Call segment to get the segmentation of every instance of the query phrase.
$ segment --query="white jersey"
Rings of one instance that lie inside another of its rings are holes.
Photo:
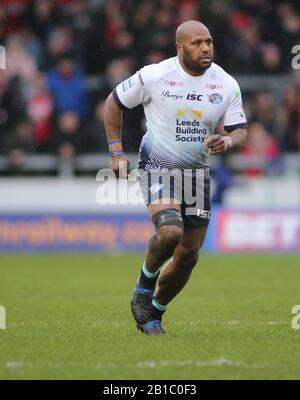
[[[199,168],[208,166],[208,149],[205,141],[209,136],[213,135],[218,124],[223,120],[225,129],[229,131],[237,127],[246,127],[246,120],[243,108],[241,94],[239,86],[235,79],[214,63],[200,76],[194,77],[183,70],[177,56],[155,64],[145,66],[128,79],[118,85],[113,94],[118,105],[123,108],[132,108],[143,103],[147,124],[147,131],[143,138],[140,149],[140,165],[147,170],[161,170]]]

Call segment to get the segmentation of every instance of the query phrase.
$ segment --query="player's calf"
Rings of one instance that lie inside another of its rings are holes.
[[[182,246],[177,252],[174,256],[173,264],[174,268],[176,268],[181,271],[191,272],[193,269],[197,264],[199,257],[199,252],[198,248],[197,250],[186,248]]]
[[[160,303],[165,305],[169,304],[174,297],[181,291],[188,281],[191,275],[193,269],[196,265],[198,260],[198,250],[186,248],[180,245],[176,250],[172,260],[165,266],[160,275],[155,293],[156,297]]]

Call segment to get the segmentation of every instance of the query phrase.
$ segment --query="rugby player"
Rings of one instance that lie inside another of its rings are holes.
[[[152,65],[145,66],[115,88],[106,101],[105,123],[110,153],[110,168],[125,178],[127,171],[120,169],[120,165],[128,165],[129,161],[123,150],[121,136],[123,111],[143,103],[147,124],[147,131],[142,140],[139,153],[139,167],[144,173],[141,177],[141,187],[156,233],[149,241],[145,257],[131,301],[131,309],[138,329],[149,335],[166,334],[162,324],[162,317],[171,301],[186,285],[198,260],[199,252],[205,238],[211,213],[209,169],[209,155],[219,155],[231,150],[238,150],[245,145],[247,134],[247,123],[243,109],[241,93],[238,84],[234,78],[213,62],[213,40],[207,27],[198,21],[187,21],[180,25],[176,32],[176,42],[177,56]],[[173,174],[173,170],[180,173],[181,186],[171,180],[168,190],[164,192],[165,181],[155,179],[158,175]],[[224,134],[214,134],[219,122],[224,122]],[[197,202],[187,201],[186,196],[197,192]],[[190,177],[190,184],[184,187],[186,177]]]

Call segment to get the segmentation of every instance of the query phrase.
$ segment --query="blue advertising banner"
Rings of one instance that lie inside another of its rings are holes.
[[[154,233],[153,225],[149,217],[145,214],[87,215],[67,215],[57,214],[53,215],[34,214],[30,215],[0,215],[0,251],[77,251],[144,251],[148,240]],[[207,237],[206,248],[212,250],[213,235],[211,234]]]

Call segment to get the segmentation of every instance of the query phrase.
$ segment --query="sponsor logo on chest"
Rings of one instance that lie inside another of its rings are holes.
[[[189,93],[186,98],[187,100],[198,101],[202,101],[203,95],[201,94],[199,94],[195,92],[191,93]]]
[[[165,85],[174,86],[183,86],[183,82],[176,81],[170,80],[165,80]]]
[[[208,102],[209,102],[215,105],[219,104],[223,102],[223,95],[219,93],[217,93],[207,94],[207,98],[204,94],[194,91],[186,94],[184,93],[180,93],[180,91],[175,93],[171,91],[167,90],[163,90],[161,93],[161,97],[162,101],[165,101],[165,99],[169,99],[174,101],[183,100],[191,101],[196,102],[203,102],[204,98],[206,97]]]

